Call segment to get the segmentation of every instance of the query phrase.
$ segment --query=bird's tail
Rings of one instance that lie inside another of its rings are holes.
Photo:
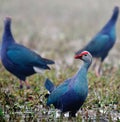
[[[55,86],[51,81],[47,78],[44,85],[45,87],[50,93],[54,90]]]
[[[49,59],[43,58],[43,61],[47,64],[54,64],[55,62],[54,61]]]

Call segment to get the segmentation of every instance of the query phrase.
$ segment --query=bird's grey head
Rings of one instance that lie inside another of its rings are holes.
[[[115,6],[113,12],[115,13],[119,13],[119,7],[117,6]]]
[[[11,21],[11,17],[5,17],[4,22],[5,25],[10,25]]]
[[[92,56],[88,51],[84,51],[79,54],[75,55],[75,59],[79,59],[83,60],[83,61],[91,64],[92,60]]]

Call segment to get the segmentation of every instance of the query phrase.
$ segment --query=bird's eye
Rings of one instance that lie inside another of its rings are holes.
[[[87,54],[83,55],[86,56],[87,56]]]

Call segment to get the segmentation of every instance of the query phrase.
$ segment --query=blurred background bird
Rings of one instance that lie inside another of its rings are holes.
[[[119,8],[120,7],[116,6],[113,11],[113,13],[110,19],[101,30],[101,31],[97,33],[93,39],[82,49],[76,52],[76,54],[78,54],[82,52],[84,50],[86,50],[90,52],[94,58],[96,58],[95,62],[93,67],[97,69],[95,69],[96,76],[100,76],[102,73],[102,64],[104,60],[107,56],[109,52],[115,43],[116,39],[116,23],[118,18],[119,12]],[[100,64],[97,66],[98,61],[100,58]]]
[[[24,87],[23,86],[23,80],[25,83],[27,88],[30,88],[30,86],[28,82],[26,81],[26,77],[31,75],[37,72],[41,73],[42,70],[50,69],[49,64],[54,64],[54,61],[47,59],[41,57],[41,56],[34,52],[22,45],[16,43],[12,34],[11,29],[11,19],[10,17],[6,17],[4,21],[4,30],[2,39],[1,56],[2,63],[7,70],[11,73],[15,75],[16,77],[20,79],[20,88]]]
[[[75,115],[76,113],[83,104],[86,99],[88,92],[88,84],[87,75],[88,69],[92,62],[92,57],[90,53],[86,51],[83,51],[83,52],[75,56],[75,59],[79,59],[83,60],[84,64],[82,65],[78,71],[73,77],[66,80],[63,83],[56,87],[54,85],[49,79],[46,79],[45,84],[46,89],[51,93],[46,97],[48,97],[47,101],[47,105],[50,106],[52,104],[56,107],[54,108],[60,109],[62,113],[66,112],[70,112],[70,116],[75,117]]]
[[[0,44],[0,62],[1,60],[1,42]]]

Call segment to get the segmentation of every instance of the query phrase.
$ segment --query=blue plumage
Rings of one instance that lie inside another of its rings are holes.
[[[54,64],[54,61],[47,59],[41,57],[41,56],[22,45],[16,43],[11,32],[11,27],[10,29],[11,23],[11,18],[7,17],[6,16],[4,23],[4,31],[2,41],[1,56],[2,62],[5,68],[10,72],[20,79],[22,81],[25,81],[26,84],[29,89],[29,85],[26,81],[26,77],[31,75],[37,72],[36,69],[50,69],[48,65],[49,64]],[[21,85],[20,87],[22,87],[22,82],[21,83],[20,81]]]
[[[1,42],[0,44],[0,61],[1,59]]]
[[[87,96],[88,92],[88,88],[87,73],[89,67],[92,61],[92,57],[89,52],[85,51],[80,54],[75,56],[76,59],[80,59],[84,61],[84,63],[83,65],[79,70],[73,77],[66,80],[61,84],[59,86],[55,87],[52,82],[48,79],[45,82],[45,86],[46,88],[50,93],[49,97],[48,95],[47,103],[48,107],[51,103],[52,104],[56,107],[55,108],[59,109],[63,112],[70,112],[71,117],[72,116],[75,116],[76,112],[77,112],[84,102]]]
[[[115,44],[116,38],[116,23],[118,18],[119,12],[119,8],[117,7],[115,7],[113,13],[113,14],[110,19],[106,24],[101,30],[101,31],[97,33],[95,37],[82,49],[75,53],[77,54],[81,53],[84,49],[85,50],[89,51],[92,55],[92,56],[96,58],[100,58],[101,59],[101,63],[102,63],[108,54],[110,50],[113,46]],[[99,68],[98,70],[100,70],[100,66]],[[98,72],[99,75],[99,71]]]

